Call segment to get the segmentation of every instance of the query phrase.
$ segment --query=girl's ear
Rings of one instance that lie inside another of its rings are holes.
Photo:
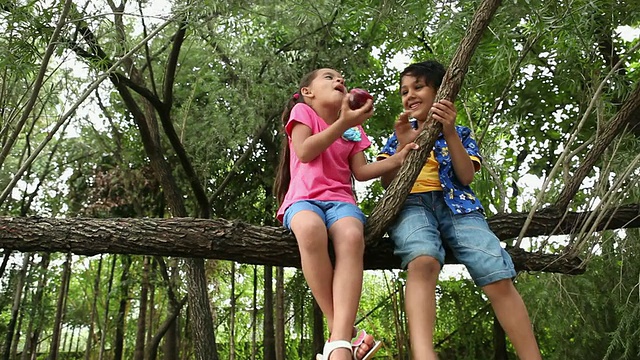
[[[310,88],[308,87],[302,87],[300,90],[300,94],[305,97],[309,97],[311,98],[314,96]]]

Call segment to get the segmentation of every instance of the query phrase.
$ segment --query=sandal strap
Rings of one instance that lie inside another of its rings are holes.
[[[337,349],[343,348],[347,349],[351,352],[353,351],[352,346],[350,342],[345,340],[337,340],[333,341],[330,341],[325,343],[323,350],[323,360],[329,360],[329,357],[332,352]]]

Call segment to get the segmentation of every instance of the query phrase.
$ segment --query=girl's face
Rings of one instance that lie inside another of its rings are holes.
[[[425,121],[436,97],[437,90],[432,87],[427,85],[424,78],[419,78],[412,75],[406,75],[402,77],[400,90],[401,94],[403,107],[405,111],[410,112],[410,116],[414,117],[421,121]]]
[[[307,99],[317,103],[336,105],[340,107],[347,90],[344,84],[344,80],[341,74],[332,69],[324,68],[318,70],[314,79],[309,86],[301,89],[302,96],[307,96]]]

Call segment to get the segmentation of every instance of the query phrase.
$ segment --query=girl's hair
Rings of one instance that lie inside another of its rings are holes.
[[[288,99],[281,117],[282,126],[280,131],[281,141],[280,161],[278,167],[273,189],[279,205],[283,202],[285,196],[288,190],[291,178],[290,169],[290,153],[288,137],[284,128],[289,120],[290,115],[293,108],[296,104],[305,102],[300,91],[301,88],[310,86],[311,82],[316,78],[318,70],[316,69],[303,76],[296,92]]]
[[[442,64],[434,60],[429,60],[412,64],[406,67],[400,74],[400,81],[405,76],[409,75],[424,80],[427,85],[437,89],[440,87],[446,70]]]

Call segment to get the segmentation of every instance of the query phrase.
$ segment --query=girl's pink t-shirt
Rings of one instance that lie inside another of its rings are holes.
[[[290,150],[290,163],[291,181],[283,202],[277,213],[277,219],[282,222],[285,210],[292,204],[301,200],[340,201],[355,204],[351,183],[351,171],[348,160],[355,154],[364,150],[372,144],[361,126],[357,127],[360,132],[361,141],[353,141],[340,138],[334,142],[324,151],[309,163],[303,163],[298,159],[292,146],[291,135],[293,126],[297,123],[308,126],[312,130],[312,134],[317,134],[330,126],[310,107],[304,103],[298,103],[293,107],[289,120],[285,126]]]

